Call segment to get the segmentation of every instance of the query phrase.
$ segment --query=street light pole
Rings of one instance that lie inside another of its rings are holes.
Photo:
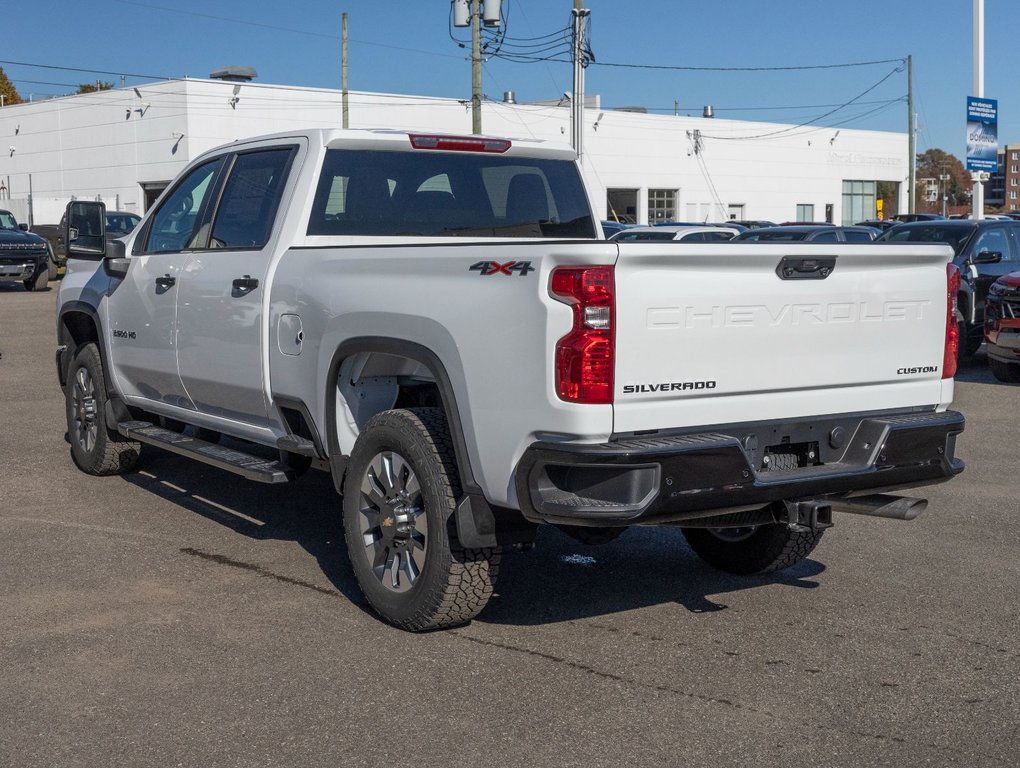
[[[984,98],[984,0],[973,0],[973,95],[978,98]],[[980,180],[981,172],[974,171],[972,175],[972,219],[979,220],[984,219],[984,188]]]

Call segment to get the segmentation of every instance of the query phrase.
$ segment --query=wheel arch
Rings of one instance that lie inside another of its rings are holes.
[[[408,340],[384,337],[363,336],[346,340],[339,345],[334,352],[329,365],[324,394],[326,426],[326,446],[333,469],[334,481],[339,491],[342,483],[342,474],[346,461],[339,443],[337,431],[337,405],[336,390],[339,373],[343,362],[353,356],[366,353],[371,353],[404,358],[422,366],[429,372],[435,383],[440,405],[444,412],[453,442],[456,462],[464,494],[483,495],[472,469],[466,433],[452,380],[446,366],[436,353],[424,345]]]
[[[92,342],[96,343],[104,370],[109,371],[108,358],[101,321],[95,308],[81,301],[70,301],[61,307],[57,322],[58,354],[58,377],[61,387],[66,386],[68,370],[76,349],[82,344]],[[110,393],[111,387],[107,375],[106,389]]]

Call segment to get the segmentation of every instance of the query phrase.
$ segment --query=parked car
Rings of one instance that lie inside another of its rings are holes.
[[[739,235],[734,240],[756,242],[793,242],[797,241],[823,243],[854,242],[871,242],[880,234],[879,230],[868,227],[855,226],[841,227],[830,225],[805,225],[799,226],[788,225],[776,227],[753,229]]]
[[[945,217],[940,214],[934,213],[906,213],[904,214],[896,214],[891,218],[900,223],[906,223],[922,221],[928,221],[945,220]]]
[[[661,222],[648,226],[661,227],[673,227],[677,226],[694,227],[702,227],[729,228],[739,232],[747,231],[748,228],[739,223],[734,221],[714,222],[688,222],[669,221],[665,222]]]
[[[45,239],[28,231],[28,226],[19,223],[11,212],[0,209],[0,281],[15,281],[22,282],[26,289],[32,291],[41,291],[46,289],[50,275],[50,252]]]
[[[1001,277],[990,286],[985,305],[984,330],[988,358],[993,375],[1000,381],[1012,383],[1020,383],[1020,270]]]
[[[888,230],[878,238],[878,242],[897,243],[946,243],[954,249],[954,262],[961,271],[961,288],[958,297],[958,307],[961,314],[961,356],[975,353],[983,341],[985,300],[993,283],[1001,277],[1016,270],[1020,264],[1020,244],[1016,241],[1020,233],[1020,222],[995,220],[930,220],[901,224]]]
[[[724,242],[732,239],[738,234],[733,228],[710,226],[688,225],[659,225],[651,227],[636,227],[630,228],[616,234],[609,239],[616,242],[661,241],[712,242]]]
[[[634,225],[608,220],[601,220],[601,225],[605,238],[608,239],[617,233],[634,226]]]
[[[891,219],[879,219],[877,220],[868,220],[855,223],[855,226],[865,226],[884,231],[896,225],[901,222]]]
[[[747,229],[754,229],[766,227],[773,227],[778,225],[774,222],[766,220],[735,220],[729,223],[740,225]]]
[[[65,222],[63,217],[58,225],[37,225],[32,228],[32,232],[46,239],[50,245],[51,257],[58,274],[62,275],[66,269],[66,248],[63,236]],[[106,239],[111,240],[123,237],[131,232],[141,219],[138,214],[120,211],[108,211],[105,216],[106,226]]]

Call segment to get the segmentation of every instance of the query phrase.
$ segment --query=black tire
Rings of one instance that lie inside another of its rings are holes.
[[[1006,383],[1020,383],[1020,362],[1016,363],[1010,363],[989,357],[989,364],[994,377],[999,381]]]
[[[43,268],[34,277],[24,281],[24,285],[27,291],[40,292],[48,289],[49,273],[48,268]]]
[[[140,451],[140,443],[126,439],[107,425],[105,416],[107,399],[105,376],[97,346],[92,342],[78,347],[69,366],[65,394],[65,407],[72,460],[81,470],[92,475],[106,475],[126,473],[135,468]]]
[[[456,540],[454,508],[461,491],[452,442],[443,412],[435,408],[389,410],[373,417],[359,436],[347,466],[342,507],[344,532],[351,563],[360,588],[376,612],[390,624],[409,631],[423,631],[459,625],[471,620],[483,609],[493,592],[500,560],[499,548],[467,549]]]
[[[785,524],[766,524],[741,528],[710,529],[706,528],[682,528],[683,534],[694,552],[712,566],[726,572],[743,575],[770,573],[793,566],[808,556],[821,539],[824,531],[804,532],[792,530]]]

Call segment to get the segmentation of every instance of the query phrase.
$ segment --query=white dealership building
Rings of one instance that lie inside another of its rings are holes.
[[[709,222],[731,219],[830,221],[839,224],[875,218],[877,199],[895,197],[902,212],[907,206],[908,136],[904,133],[799,126],[602,109],[597,97],[589,99],[584,115],[583,165],[599,216],[645,223],[666,220]],[[341,126],[340,91],[222,80],[189,78],[0,107],[0,208],[10,208],[21,220],[55,224],[68,199],[103,199],[110,208],[143,213],[182,168],[206,149],[241,138],[301,128]],[[353,92],[349,94],[349,126],[470,134],[471,118],[469,101],[418,96]],[[569,102],[522,105],[511,100],[482,102],[482,126],[486,135],[568,142],[571,132]]]

